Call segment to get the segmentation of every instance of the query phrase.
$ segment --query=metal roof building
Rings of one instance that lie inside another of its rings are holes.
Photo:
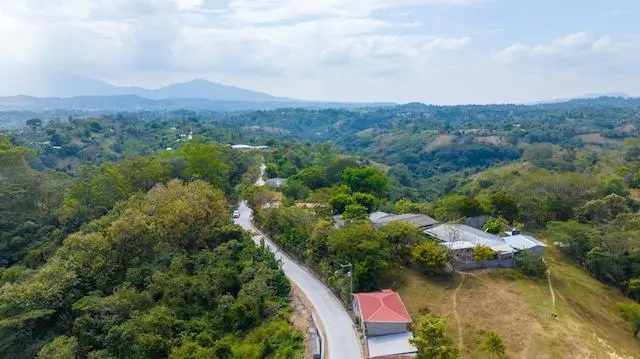
[[[431,227],[439,223],[434,219],[425,215],[419,214],[408,214],[396,215],[386,214],[386,216],[384,212],[377,212],[370,215],[370,219],[375,228],[379,228],[383,227],[391,223],[396,222],[403,222],[413,224],[423,229]]]
[[[479,246],[485,246],[490,248],[500,254],[513,254],[515,251],[503,238],[463,224],[443,224],[425,230],[424,233],[435,237],[446,246],[453,250],[458,249],[470,249]]]
[[[511,235],[503,238],[506,243],[513,248],[519,251],[526,250],[534,254],[539,255],[543,254],[546,247],[546,245],[533,237],[526,235],[519,234],[515,235]]]
[[[369,358],[387,358],[410,357],[414,357],[417,353],[417,348],[409,342],[413,338],[413,334],[409,331],[404,333],[367,338],[367,342],[369,354]]]

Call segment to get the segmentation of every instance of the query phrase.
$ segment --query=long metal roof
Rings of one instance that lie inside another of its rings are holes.
[[[503,238],[463,224],[443,224],[425,230],[424,233],[431,235],[437,238],[447,246],[456,246],[461,247],[456,249],[468,248],[470,242],[474,246],[485,246],[490,248],[496,252],[504,254],[516,252],[511,246],[507,244]],[[451,243],[464,242],[459,245]]]
[[[512,247],[518,250],[531,249],[537,247],[546,247],[545,244],[530,236],[523,235],[515,235],[504,237],[505,242]]]

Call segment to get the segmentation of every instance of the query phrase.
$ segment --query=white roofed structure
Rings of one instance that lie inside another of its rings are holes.
[[[403,356],[413,356],[417,355],[417,348],[408,341],[414,338],[412,332],[404,332],[404,333],[366,338],[367,342],[369,354],[369,358],[379,358]]]
[[[545,244],[530,236],[520,234],[504,237],[505,242],[510,246],[518,251],[526,250],[534,254],[538,255],[542,255],[546,246]]]
[[[515,251],[503,238],[463,224],[443,224],[425,230],[424,233],[435,237],[446,246],[451,249],[462,249],[473,248],[477,246],[485,246],[502,255],[507,254],[513,254]]]

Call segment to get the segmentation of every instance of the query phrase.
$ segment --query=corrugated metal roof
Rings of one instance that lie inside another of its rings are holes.
[[[395,222],[405,222],[414,224],[420,227],[425,227],[434,225],[438,223],[435,219],[421,214],[404,214],[400,215],[392,215],[386,216],[376,219],[370,219],[377,224],[384,225]]]
[[[361,318],[364,322],[377,322],[400,323],[410,323],[411,319],[398,293],[391,290],[384,290],[380,292],[362,293],[353,294],[357,300]]]
[[[370,358],[379,358],[388,356],[408,354],[409,355],[417,353],[417,348],[408,341],[414,338],[412,332],[406,332],[404,333],[381,336],[371,337],[367,339],[368,350]]]
[[[392,216],[393,215],[385,212],[375,212],[369,215],[369,219],[374,222],[379,220],[380,219],[388,216]]]
[[[523,235],[519,234],[521,235],[516,235],[508,236],[504,238],[505,242],[510,246],[518,250],[531,249],[537,247],[546,247],[545,244],[530,236]]]
[[[455,242],[445,242],[443,245],[447,247],[450,250],[454,250],[469,249],[476,248],[474,247],[478,246],[470,242],[464,241],[459,241]]]
[[[459,242],[465,242],[474,244],[474,246],[485,246],[490,248],[496,252],[504,254],[510,253],[514,253],[514,249],[506,243],[504,239],[495,235],[477,229],[463,224],[445,224],[427,229],[424,232],[437,238],[448,246],[452,243]]]

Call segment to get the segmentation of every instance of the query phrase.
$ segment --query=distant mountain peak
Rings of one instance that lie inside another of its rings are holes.
[[[31,71],[8,71],[0,73],[0,85],[5,84],[4,88],[0,87],[0,96],[27,95],[41,97],[55,97],[100,96],[134,95],[150,99],[174,99],[183,98],[202,99],[218,101],[243,101],[264,102],[279,101],[284,99],[264,93],[227,85],[212,82],[201,78],[197,78],[189,81],[169,85],[156,89],[149,89],[137,87],[125,87],[115,86],[103,81],[61,71],[39,69]]]

